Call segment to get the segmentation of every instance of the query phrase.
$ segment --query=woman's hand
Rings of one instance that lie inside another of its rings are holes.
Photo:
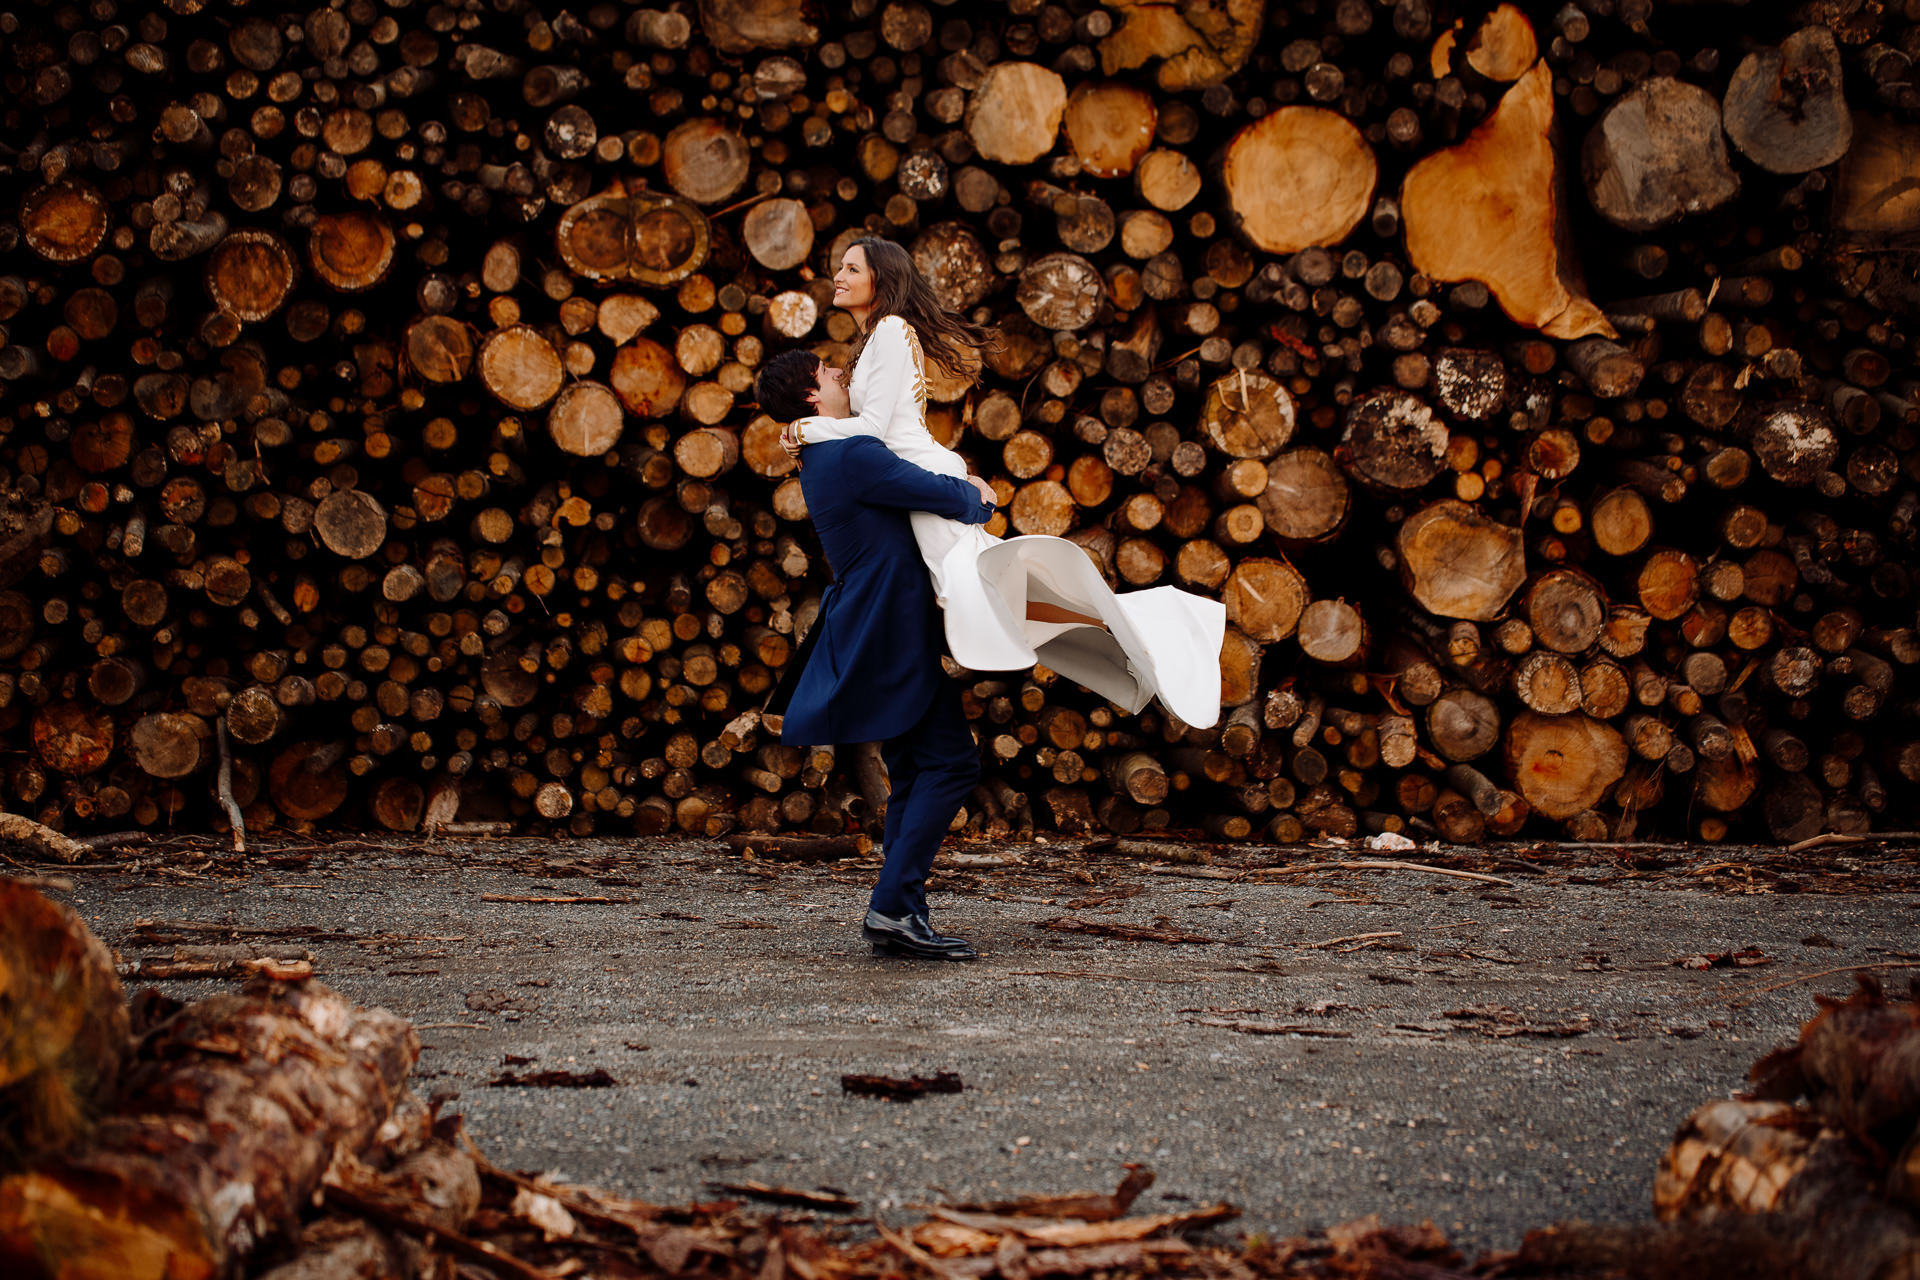
[[[792,458],[798,462],[803,445],[800,433],[795,423],[788,423],[782,430],[780,438],[781,447]]]

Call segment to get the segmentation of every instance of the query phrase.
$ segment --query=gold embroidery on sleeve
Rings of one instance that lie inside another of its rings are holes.
[[[903,319],[902,323],[904,327],[913,363],[913,384],[920,420],[924,424],[927,399],[927,388],[924,373],[924,357],[919,338],[913,325]]]

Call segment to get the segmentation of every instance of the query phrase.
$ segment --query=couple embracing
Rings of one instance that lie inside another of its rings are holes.
[[[883,835],[884,864],[861,931],[876,955],[967,961],[978,955],[969,942],[932,929],[924,886],[940,843],[979,775],[978,750],[955,683],[941,669],[942,652],[972,671],[1022,670],[1041,663],[1132,713],[1156,697],[1182,722],[1203,729],[1218,720],[1223,604],[1169,586],[1115,595],[1090,557],[1071,540],[1037,535],[997,539],[982,528],[995,514],[995,491],[928,433],[924,360],[962,377],[987,334],[944,312],[905,250],[891,241],[867,237],[849,246],[834,278],[834,303],[861,327],[844,372],[799,349],[769,360],[756,382],[760,408],[787,426],[782,442],[802,460],[802,492],[833,575],[815,621],[767,710],[784,714],[781,736],[802,745],[881,742],[890,788]]]

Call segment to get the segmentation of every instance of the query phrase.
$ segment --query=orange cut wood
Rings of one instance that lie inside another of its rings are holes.
[[[1613,726],[1581,714],[1547,716],[1528,711],[1517,716],[1507,731],[1506,764],[1516,788],[1537,813],[1561,820],[1596,805],[1624,774],[1629,754],[1625,741]]]
[[[752,165],[752,151],[742,135],[719,118],[699,117],[679,123],[663,140],[661,167],[670,186],[681,196],[699,205],[713,204],[731,198],[743,188]]]
[[[760,264],[770,270],[785,271],[801,265],[812,250],[815,228],[804,204],[797,199],[781,198],[761,202],[748,211],[742,223],[741,236],[749,251]]]
[[[564,367],[558,353],[544,335],[529,325],[515,324],[494,331],[481,343],[478,364],[481,381],[493,395],[512,408],[529,411],[545,405],[559,392],[564,378]]]
[[[1253,639],[1264,643],[1281,640],[1293,635],[1310,598],[1309,587],[1304,577],[1289,561],[1250,556],[1240,561],[1229,574],[1221,598],[1225,604],[1228,622]]]
[[[370,288],[384,278],[395,257],[396,237],[390,224],[378,214],[362,210],[350,210],[339,213],[320,215],[313,225],[309,241],[309,263],[315,274],[333,288],[344,291],[356,291]]]
[[[1467,63],[1476,71],[1491,80],[1505,82],[1515,80],[1533,65],[1539,54],[1537,39],[1531,24],[1521,11],[1512,3],[1503,3],[1487,16],[1475,33],[1467,46]]]
[[[1401,191],[1402,222],[1409,256],[1417,270],[1439,280],[1481,280],[1512,319],[1561,339],[1616,334],[1577,279],[1577,258],[1562,252],[1559,236],[1561,187],[1550,139],[1553,111],[1552,73],[1544,61],[1536,63],[1502,98],[1496,109],[1460,144],[1425,157],[1409,171]]]
[[[769,50],[811,46],[819,41],[819,28],[807,20],[808,0],[698,0],[700,27],[716,50],[729,55],[744,55]]]
[[[1422,606],[1438,616],[1476,621],[1494,620],[1526,577],[1523,532],[1497,522],[1472,505],[1453,499],[1444,499],[1418,511],[1403,522],[1396,540],[1403,575],[1410,580],[1410,590]]]
[[[1159,59],[1155,77],[1160,89],[1173,93],[1219,85],[1245,65],[1260,37],[1264,24],[1266,0],[1206,0],[1202,3],[1175,5],[1158,0],[1102,0],[1103,4],[1119,13],[1119,25],[1098,45],[1102,72],[1109,77]]]
[[[617,182],[604,192],[570,206],[555,227],[555,241],[563,262],[572,273],[594,280],[625,281],[655,287],[679,283],[704,265],[709,252],[711,234],[705,215],[690,201],[666,192],[642,192],[631,195]]]
[[[1012,61],[996,63],[990,68],[969,101],[965,119],[966,134],[982,158],[1002,164],[1030,164],[1053,148],[1068,104],[1064,81],[1057,73],[1036,63]]]
[[[1115,81],[1089,82],[1078,85],[1068,99],[1063,120],[1067,138],[1085,173],[1102,179],[1130,175],[1151,146],[1159,113],[1150,94],[1135,85]]]
[[[472,371],[477,343],[472,326],[450,316],[435,315],[420,318],[406,328],[404,343],[408,366],[428,381],[443,384],[459,381]]]
[[[1243,232],[1256,247],[1270,253],[1291,253],[1313,246],[1340,244],[1371,208],[1377,173],[1376,158],[1359,129],[1342,115],[1321,108],[1289,106],[1274,111],[1240,130],[1228,145],[1222,171],[1227,200]]]
[[[219,307],[246,322],[269,318],[284,302],[295,281],[297,271],[293,253],[279,235],[257,228],[243,228],[231,231],[209,255],[205,281],[208,293]]]
[[[107,202],[95,188],[85,182],[66,180],[35,188],[20,204],[20,229],[29,246],[42,256],[55,263],[76,262],[91,255],[105,238],[112,222]]]
[[[557,397],[548,415],[548,434],[562,450],[577,457],[598,457],[608,452],[618,443],[624,423],[621,403],[613,391],[599,382],[580,380],[568,384]]]

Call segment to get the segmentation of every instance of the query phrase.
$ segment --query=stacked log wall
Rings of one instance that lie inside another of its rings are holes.
[[[951,306],[1001,331],[973,384],[933,377],[929,421],[1003,497],[993,531],[1072,536],[1122,590],[1174,583],[1227,601],[1221,724],[1197,731],[1153,708],[1132,717],[1048,673],[961,673],[987,768],[962,822],[974,832],[1200,829],[1229,840],[1372,833],[1777,838],[1914,825],[1907,785],[1920,780],[1913,547],[1920,502],[1920,390],[1906,332],[1915,305],[1920,2],[1753,5],[1620,0],[1498,6],[1374,0],[948,4],[731,0],[553,10],[516,0],[247,6],[88,0],[1,11],[0,464],[0,801],[56,825],[420,827],[473,817],[578,833],[843,832],[869,816],[850,754],[781,741],[759,713],[829,580],[776,425],[751,402],[754,370],[792,345],[844,356],[854,326],[830,307],[832,266],[855,235],[897,237]]]

